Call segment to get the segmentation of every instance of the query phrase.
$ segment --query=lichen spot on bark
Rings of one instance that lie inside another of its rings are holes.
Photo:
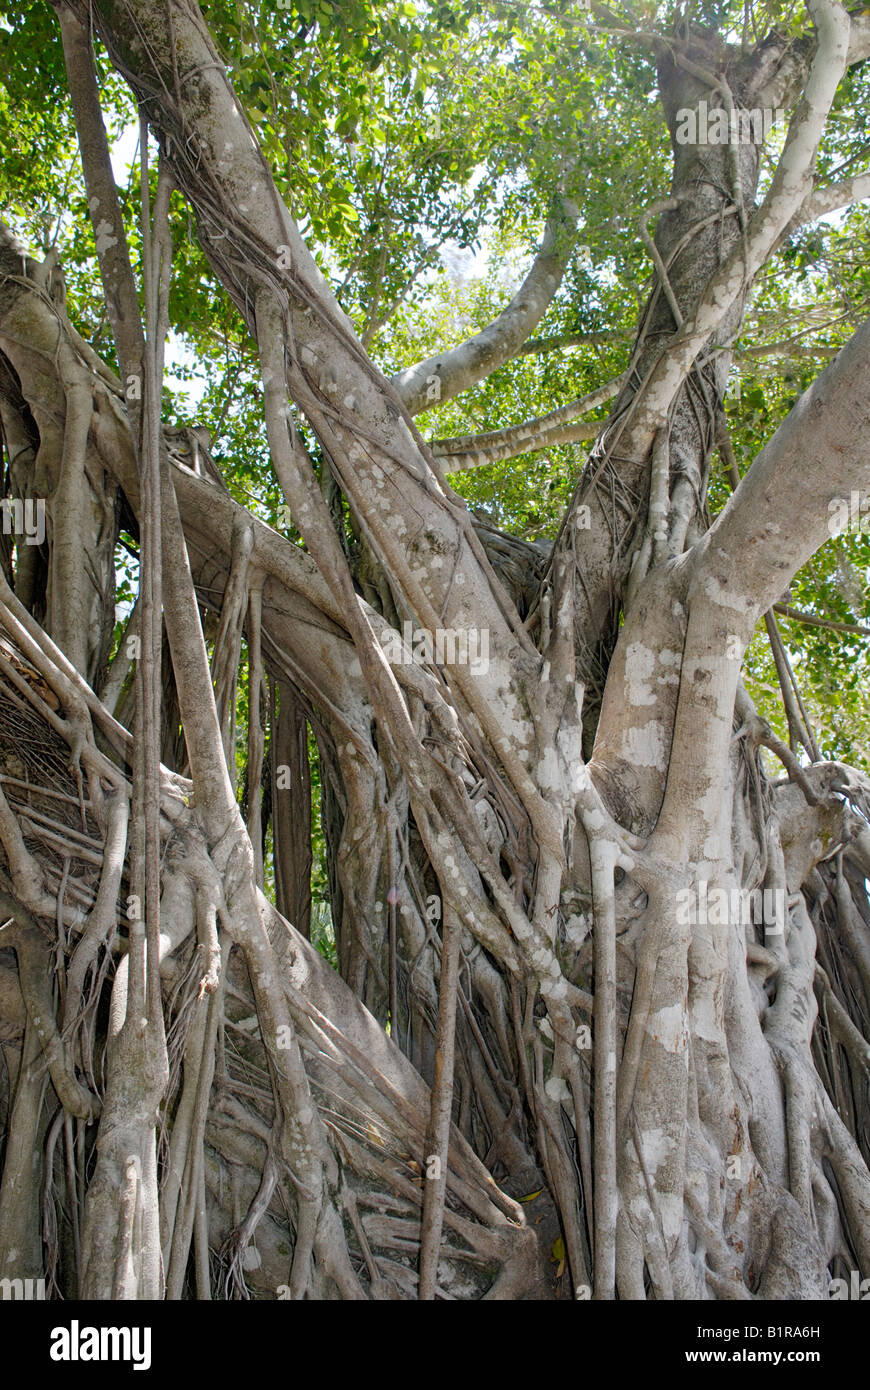
[[[626,676],[629,703],[635,706],[646,706],[654,704],[656,698],[649,683],[655,667],[655,653],[643,643],[635,642],[629,644],[626,654]]]

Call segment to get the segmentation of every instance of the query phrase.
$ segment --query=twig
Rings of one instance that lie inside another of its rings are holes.
[[[870,637],[870,627],[856,624],[825,619],[805,612],[783,603],[777,603],[773,605],[774,611],[793,621],[829,630]]]

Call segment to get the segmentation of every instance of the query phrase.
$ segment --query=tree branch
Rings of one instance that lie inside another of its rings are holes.
[[[870,197],[870,173],[860,173],[838,182],[817,188],[805,201],[787,229],[787,235],[800,227],[838,209]]]
[[[793,621],[829,630],[870,637],[870,627],[850,623],[824,619],[782,603],[773,604],[774,611]]]
[[[752,625],[777,600],[787,582],[831,535],[829,503],[870,484],[870,323],[866,321],[801,398],[752,465],[695,553],[704,570],[704,585],[735,613]],[[729,577],[726,581],[722,561],[728,560]]]
[[[837,0],[810,0],[810,10],[818,31],[818,45],[802,97],[789,129],[786,144],[765,198],[750,221],[746,237],[736,245],[721,269],[712,277],[693,317],[671,342],[652,373],[639,408],[634,447],[647,450],[693,364],[731,308],[746,291],[809,193],[808,184],[830,108],[845,69],[849,35],[849,19]]]
[[[527,340],[517,351],[517,356],[529,355],[554,351],[585,345],[596,347],[615,342],[630,341],[630,334],[623,334],[616,331],[603,331],[584,333],[561,333],[546,335],[540,338]]]
[[[558,210],[547,223],[540,249],[524,281],[505,309],[482,331],[454,347],[395,374],[392,383],[412,415],[451,398],[467,389],[512,359],[540,322],[559,288],[574,246],[579,209],[565,198],[560,198]]]
[[[812,36],[807,34],[796,41],[789,36],[777,35],[762,47],[758,67],[758,80],[747,91],[747,101],[751,99],[756,105],[774,108],[789,106],[804,85],[814,52]],[[862,10],[848,13],[849,29],[845,66],[850,67],[860,62],[870,54],[870,17]]]
[[[548,414],[520,425],[478,435],[462,436],[435,441],[431,445],[434,457],[446,459],[450,471],[462,471],[549,447],[595,438],[601,427],[602,421],[577,422],[577,417],[615,397],[627,379],[625,373],[610,382]]]

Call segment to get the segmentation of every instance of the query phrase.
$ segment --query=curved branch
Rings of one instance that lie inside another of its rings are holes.
[[[588,345],[594,347],[603,346],[609,343],[624,341],[630,341],[630,335],[608,330],[599,332],[559,333],[547,335],[526,341],[518,350],[517,356],[529,355]]]
[[[833,359],[839,351],[839,347],[810,342],[802,344],[796,336],[791,338],[778,340],[772,343],[753,345],[735,351],[734,356],[738,358],[753,358],[769,356],[782,356],[790,359],[801,358],[809,358],[813,359],[824,358]]]
[[[514,357],[540,322],[559,288],[574,246],[579,209],[565,198],[561,198],[557,212],[547,221],[540,249],[524,281],[505,309],[485,329],[445,352],[430,357],[392,377],[392,384],[412,415],[434,404],[443,402],[466,390]]]
[[[462,471],[541,449],[595,438],[602,426],[601,420],[579,422],[577,417],[615,397],[624,384],[627,377],[624,373],[612,381],[546,415],[519,425],[478,435],[461,436],[432,442],[434,457],[448,459],[449,471]]]
[[[807,625],[850,634],[870,637],[870,627],[857,624],[826,619],[805,612],[783,603],[773,604],[774,611],[793,621]]]
[[[843,498],[847,504],[853,490],[866,488],[870,479],[870,394],[866,385],[870,356],[870,322],[865,322],[821,375],[801,397],[745,475],[695,554],[704,571],[702,582],[708,594],[732,612],[735,622],[752,624],[778,599],[783,587],[832,533],[832,504]],[[728,579],[722,565],[727,561]]]
[[[819,187],[807,198],[787,230],[791,232],[802,226],[834,211],[870,197],[870,173],[861,173],[832,184]]]

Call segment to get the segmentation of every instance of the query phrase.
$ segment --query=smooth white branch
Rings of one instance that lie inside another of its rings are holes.
[[[559,209],[548,221],[539,251],[521,286],[505,308],[486,328],[456,346],[397,373],[391,383],[412,415],[445,401],[468,389],[514,357],[541,321],[560,286],[574,246],[579,209],[564,196],[559,202]]]

